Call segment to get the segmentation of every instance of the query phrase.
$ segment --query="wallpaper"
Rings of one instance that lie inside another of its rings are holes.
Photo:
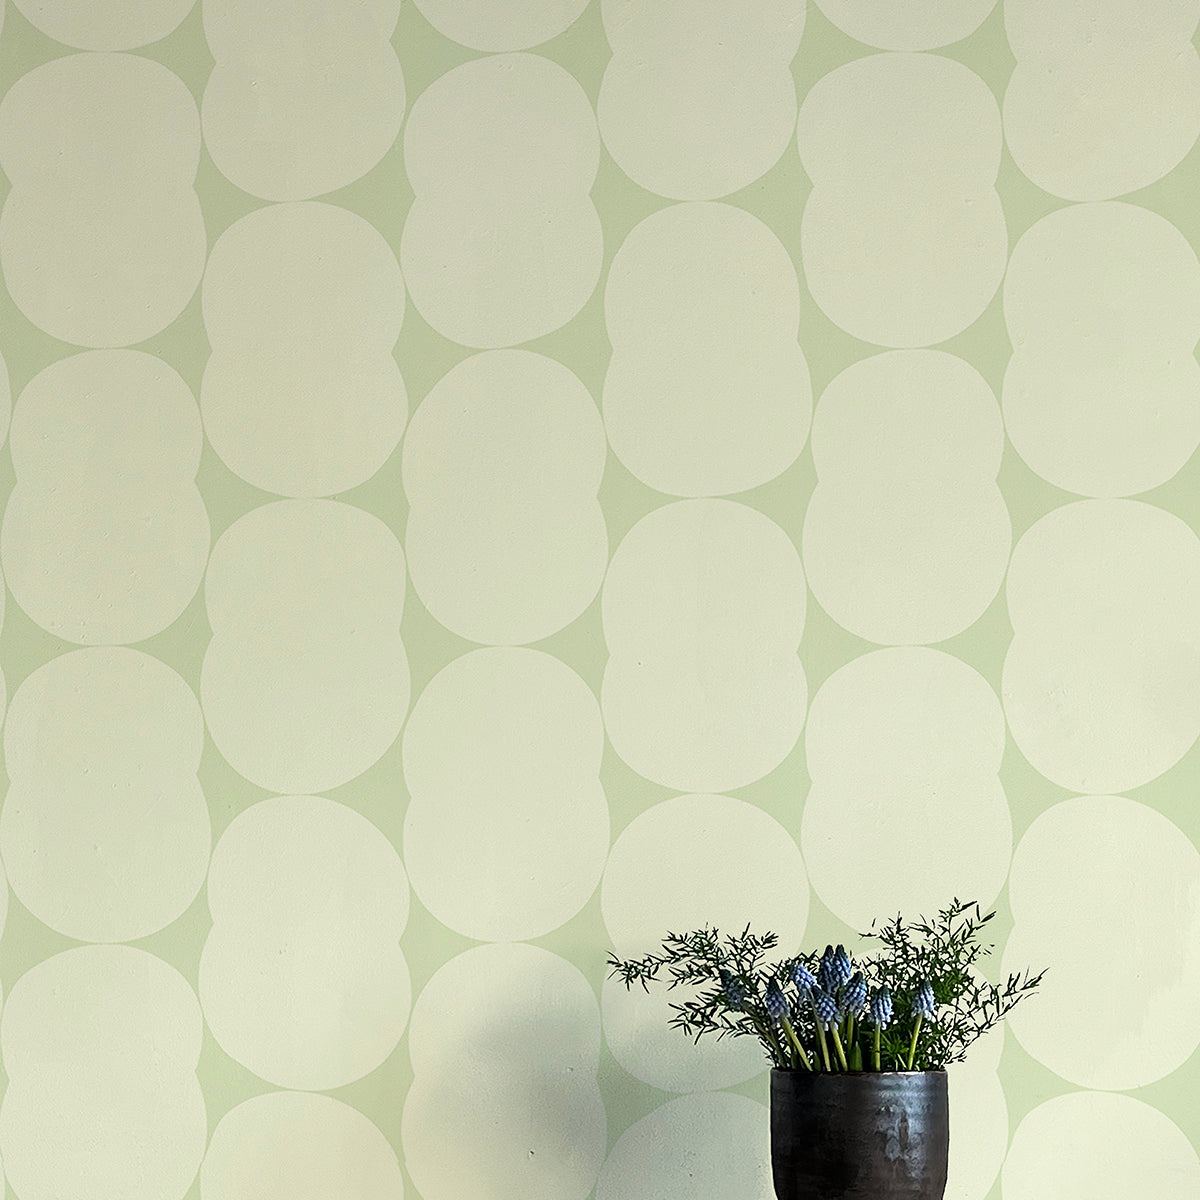
[[[1043,989],[951,1071],[951,1200],[1199,1200],[1200,1095],[1200,262],[1200,0],[72,0],[0,3],[0,566],[4,579],[0,1165],[13,1200],[769,1200],[766,1059],[745,1038],[696,1045],[666,1027],[668,997],[620,988],[604,963],[701,924],[776,931],[785,952],[859,940],[875,918],[932,913],[957,895],[997,910],[991,971],[1049,968]]]

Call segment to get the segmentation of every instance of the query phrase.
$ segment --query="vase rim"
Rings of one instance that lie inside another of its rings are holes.
[[[850,1078],[913,1077],[936,1075],[943,1075],[947,1073],[945,1067],[925,1070],[874,1071],[870,1070],[852,1071],[812,1071],[802,1068],[771,1067],[771,1073],[804,1076],[815,1078],[835,1078],[839,1079]]]

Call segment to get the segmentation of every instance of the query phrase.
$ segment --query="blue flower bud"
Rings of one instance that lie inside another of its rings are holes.
[[[792,981],[801,993],[805,993],[818,985],[817,978],[801,960],[797,960],[792,968]]]
[[[880,1028],[885,1027],[890,1023],[893,1013],[893,998],[889,989],[882,987],[871,998],[869,1012],[872,1023]]]
[[[747,997],[747,990],[744,984],[736,978],[726,968],[719,968],[719,975],[726,1000],[731,1009],[742,1009]]]
[[[778,1024],[788,1013],[788,1003],[778,985],[773,981],[767,985],[764,997],[764,1006],[770,1019]]]
[[[829,1028],[836,1022],[838,1014],[837,1003],[829,993],[820,988],[816,988],[812,993],[813,1002],[817,1019],[825,1028]]]
[[[851,960],[843,945],[839,944],[836,948],[834,958],[834,964],[836,971],[836,982],[838,986],[845,985],[849,980],[853,972],[853,968]]]
[[[917,988],[913,1000],[913,1014],[927,1018],[932,1016],[935,1010],[935,1000],[932,989],[927,981],[923,981]]]
[[[860,1015],[866,1003],[868,990],[866,982],[861,972],[855,972],[848,981],[841,996],[841,1012],[857,1017]]]
[[[816,978],[818,985],[828,991],[832,991],[836,986],[834,975],[835,968],[834,966],[835,952],[832,945],[827,945],[819,963]]]

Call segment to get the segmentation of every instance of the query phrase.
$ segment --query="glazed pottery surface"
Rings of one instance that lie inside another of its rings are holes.
[[[770,1122],[773,1177],[777,1200],[942,1200],[946,1183],[949,1136],[947,1077],[945,1071],[826,1074],[797,1070],[771,1070]]]

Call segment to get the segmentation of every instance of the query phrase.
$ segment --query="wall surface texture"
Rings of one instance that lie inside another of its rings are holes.
[[[952,1200],[1200,1200],[1200,365],[1199,0],[10,0],[0,4],[0,565],[4,578],[0,1164],[14,1200],[768,1200],[765,1060],[745,1038],[695,1046],[666,1027],[666,1003],[606,981],[605,959],[702,923],[776,930],[788,951],[855,939],[878,916],[931,913],[957,895],[997,909],[995,969],[1050,967],[1044,990],[952,1072]]]

